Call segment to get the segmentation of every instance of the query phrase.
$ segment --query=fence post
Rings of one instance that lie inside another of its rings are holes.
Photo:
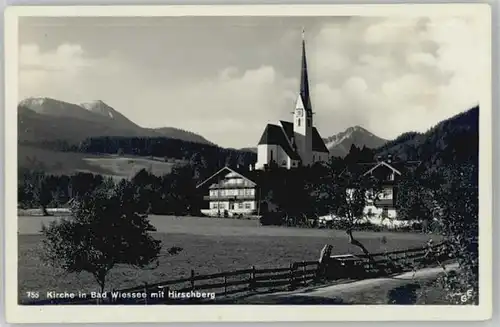
[[[224,296],[228,295],[227,294],[227,277],[228,276],[224,275]]]
[[[295,289],[296,287],[295,273],[297,269],[297,263],[292,263],[290,267],[290,287],[291,289]]]
[[[252,266],[252,269],[250,275],[250,279],[249,288],[252,292],[253,291],[256,289],[255,272],[255,266]]]
[[[148,287],[147,282],[144,282],[144,291],[145,295],[146,295],[144,299],[146,305],[147,303],[148,305]]]
[[[194,291],[195,285],[194,276],[195,278],[195,273],[193,269],[191,271],[190,282],[191,286],[191,290]]]
[[[302,276],[301,281],[302,279],[302,284],[304,287],[307,283],[306,274],[306,268],[305,261],[302,261]]]

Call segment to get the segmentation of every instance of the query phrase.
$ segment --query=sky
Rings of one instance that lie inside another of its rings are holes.
[[[465,110],[479,103],[481,70],[477,67],[488,58],[478,35],[481,22],[465,17],[401,17],[180,17],[102,18],[88,17],[74,18],[21,18],[19,30],[19,100],[35,96],[49,97],[73,103],[101,100],[140,125],[146,127],[177,127],[197,133],[222,146],[238,148],[256,146],[266,124],[291,119],[299,89],[302,27],[305,31],[306,45],[314,123],[324,138],[358,125],[379,136],[390,140],[407,131],[425,131],[440,121]]]

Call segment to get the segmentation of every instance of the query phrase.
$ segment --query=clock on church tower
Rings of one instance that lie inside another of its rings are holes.
[[[297,109],[296,112],[298,117],[303,117],[303,111],[304,113],[303,109]]]

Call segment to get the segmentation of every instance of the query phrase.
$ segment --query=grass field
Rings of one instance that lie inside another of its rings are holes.
[[[157,158],[136,157],[132,156],[120,157],[112,155],[98,155],[68,152],[62,152],[43,149],[31,146],[18,145],[18,166],[33,169],[41,169],[49,173],[58,174],[65,174],[69,175],[78,172],[87,172],[112,177],[117,179],[133,177],[138,171],[144,168],[149,170],[154,174],[160,176],[169,173],[175,163],[180,161],[173,160],[166,162]]]
[[[154,237],[163,241],[163,251],[172,246],[178,246],[184,249],[178,256],[161,256],[159,267],[153,270],[143,270],[126,267],[118,267],[112,270],[108,278],[107,289],[132,287],[146,282],[151,283],[188,276],[192,268],[198,274],[207,274],[255,266],[259,268],[285,266],[297,261],[318,259],[322,248],[326,243],[333,244],[333,252],[337,254],[352,253],[359,253],[358,248],[350,245],[343,231],[259,226],[258,221],[244,220],[186,217],[153,216],[149,219],[157,229]],[[26,301],[25,291],[39,291],[44,298],[46,291],[89,291],[97,289],[97,285],[89,273],[74,274],[66,274],[44,264],[40,259],[40,245],[43,237],[38,234],[42,223],[61,218],[54,217],[18,217],[19,242],[18,247],[19,268],[18,272],[20,301]],[[429,240],[430,235],[399,233],[356,232],[355,236],[371,251],[382,251],[420,246]],[[381,241],[384,236],[387,242]]]

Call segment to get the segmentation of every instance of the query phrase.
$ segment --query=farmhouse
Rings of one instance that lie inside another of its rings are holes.
[[[400,179],[404,166],[401,164],[397,164],[393,163],[390,157],[386,160],[382,160],[374,164],[363,174],[364,176],[371,175],[382,182],[382,189],[376,200],[371,199],[366,202],[368,202],[364,209],[364,213],[369,217],[396,219],[397,214],[396,210],[397,190],[397,183]]]
[[[198,189],[204,190],[206,195],[202,198],[208,203],[208,209],[202,209],[202,213],[208,216],[217,217],[248,216],[257,213],[259,208],[258,193],[257,183],[248,177],[249,173],[239,168],[234,168],[224,167],[197,186]]]
[[[374,200],[373,191],[367,191],[366,204],[363,210],[364,216],[371,222],[377,224],[399,224],[404,222],[397,220],[397,208],[398,184],[406,171],[419,162],[415,161],[394,161],[390,155],[384,159],[379,157],[376,162],[368,164],[358,164],[349,168],[349,171],[359,176],[372,176],[380,182],[381,189]]]
[[[318,162],[325,162],[329,160],[329,152],[322,138],[313,123],[313,114],[310,96],[305,46],[304,31],[302,37],[302,55],[300,85],[300,91],[298,96],[293,114],[293,122],[280,121],[279,125],[271,124],[267,125],[261,137],[257,147],[258,158],[255,169],[266,169],[270,164],[274,164],[280,167],[289,169],[301,165],[308,166]]]

